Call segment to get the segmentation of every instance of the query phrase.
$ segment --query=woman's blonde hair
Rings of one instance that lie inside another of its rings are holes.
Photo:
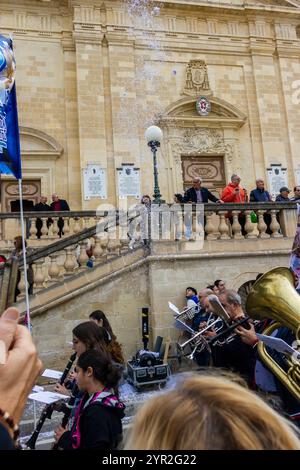
[[[153,398],[142,407],[136,416],[125,449],[140,450],[267,450],[300,450],[300,441],[297,437],[295,429],[292,425],[268,406],[265,402],[252,392],[225,378],[220,378],[209,375],[188,378],[173,390]]]

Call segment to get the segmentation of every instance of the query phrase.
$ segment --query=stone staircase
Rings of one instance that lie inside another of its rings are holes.
[[[188,285],[194,285],[198,288],[218,278],[228,277],[227,286],[236,289],[244,283],[255,278],[258,273],[278,265],[287,265],[296,225],[295,205],[269,204],[224,205],[206,204],[204,210],[206,221],[202,238],[194,242],[174,241],[174,227],[170,229],[169,238],[152,239],[150,247],[138,243],[134,250],[129,249],[128,228],[106,214],[99,218],[97,225],[89,226],[94,216],[83,216],[84,223],[79,224],[76,216],[68,226],[70,234],[60,239],[43,240],[48,244],[38,248],[28,256],[28,261],[34,268],[34,294],[30,297],[31,317],[34,339],[46,368],[63,368],[70,353],[71,332],[76,324],[87,320],[92,310],[101,309],[106,313],[122,345],[127,359],[142,347],[141,334],[141,311],[143,307],[150,307],[150,340],[158,335],[175,342],[178,334],[173,325],[173,318],[168,307],[168,300],[181,308],[183,302],[184,288]],[[24,315],[25,311],[24,295],[25,291],[23,272],[19,285],[20,295],[16,304]],[[272,236],[267,234],[263,216],[268,207],[272,211]],[[247,233],[244,237],[238,222],[238,213],[245,212]],[[233,212],[234,224],[231,233],[224,217],[229,210]],[[259,211],[259,224],[253,228],[250,219],[251,210]],[[87,266],[88,256],[86,250],[89,245],[93,247],[94,262],[92,267]],[[194,222],[198,214],[192,212]],[[31,238],[36,235],[31,228]],[[168,212],[169,205],[162,209]],[[280,225],[276,218],[278,212]],[[158,222],[158,234],[161,227]],[[171,350],[171,356],[176,354]]]

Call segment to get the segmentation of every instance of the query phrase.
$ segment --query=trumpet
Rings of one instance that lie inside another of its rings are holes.
[[[194,332],[193,336],[182,344],[178,344],[182,352],[188,344],[192,349],[192,353],[187,357],[192,360],[196,352],[196,351],[200,352],[206,349],[211,353],[211,349],[209,344],[209,340],[206,339],[204,333],[214,327],[214,332],[219,332],[223,328],[224,324],[220,318],[215,318],[213,314],[211,313],[207,322],[206,326],[197,332]],[[218,322],[220,324],[217,326]]]
[[[233,322],[216,295],[210,295],[208,298],[213,313],[210,314],[206,326],[199,331],[196,332],[191,329],[192,337],[187,340],[182,344],[178,343],[180,350],[183,351],[186,346],[192,347],[192,352],[188,357],[193,360],[196,351],[200,352],[206,349],[211,353],[211,347],[216,346],[221,347],[228,344],[236,338],[237,334],[234,330],[239,326],[243,326],[250,329],[249,320],[251,319],[247,316],[237,321]],[[216,335],[210,338],[206,337],[205,333],[213,328]]]

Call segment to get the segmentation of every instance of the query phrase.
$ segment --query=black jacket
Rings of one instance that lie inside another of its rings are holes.
[[[214,366],[232,370],[234,372],[239,374],[247,381],[249,385],[253,385],[254,373],[256,357],[256,352],[253,347],[242,342],[241,337],[236,336],[232,341],[221,346],[213,346],[212,350],[213,362]]]
[[[34,211],[43,212],[51,211],[52,210],[50,206],[48,204],[44,204],[40,202],[41,203],[36,204],[33,209]]]
[[[79,422],[81,437],[81,441],[79,449],[110,450],[113,450],[117,448],[122,439],[122,424],[121,420],[124,416],[124,409],[107,406],[99,402],[94,402],[89,405],[81,412]],[[61,437],[58,444],[60,449],[68,450],[72,450],[72,439],[71,432],[67,430]]]
[[[61,205],[61,211],[70,211],[69,205],[68,204],[66,200],[60,199],[59,200],[59,201]],[[54,204],[56,203],[52,202],[50,206],[50,210],[54,210]]]
[[[202,202],[206,204],[209,200],[213,202],[217,202],[220,200],[214,196],[207,188],[202,188],[200,189],[202,196]],[[197,203],[197,196],[196,191],[193,187],[188,189],[185,193],[184,197],[184,201],[185,203],[190,202]]]

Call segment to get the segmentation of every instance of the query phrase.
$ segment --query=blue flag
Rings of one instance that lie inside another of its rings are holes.
[[[0,173],[9,174],[13,175],[18,179],[22,178],[21,164],[20,145],[18,119],[15,79],[15,64],[12,40],[0,35]]]

